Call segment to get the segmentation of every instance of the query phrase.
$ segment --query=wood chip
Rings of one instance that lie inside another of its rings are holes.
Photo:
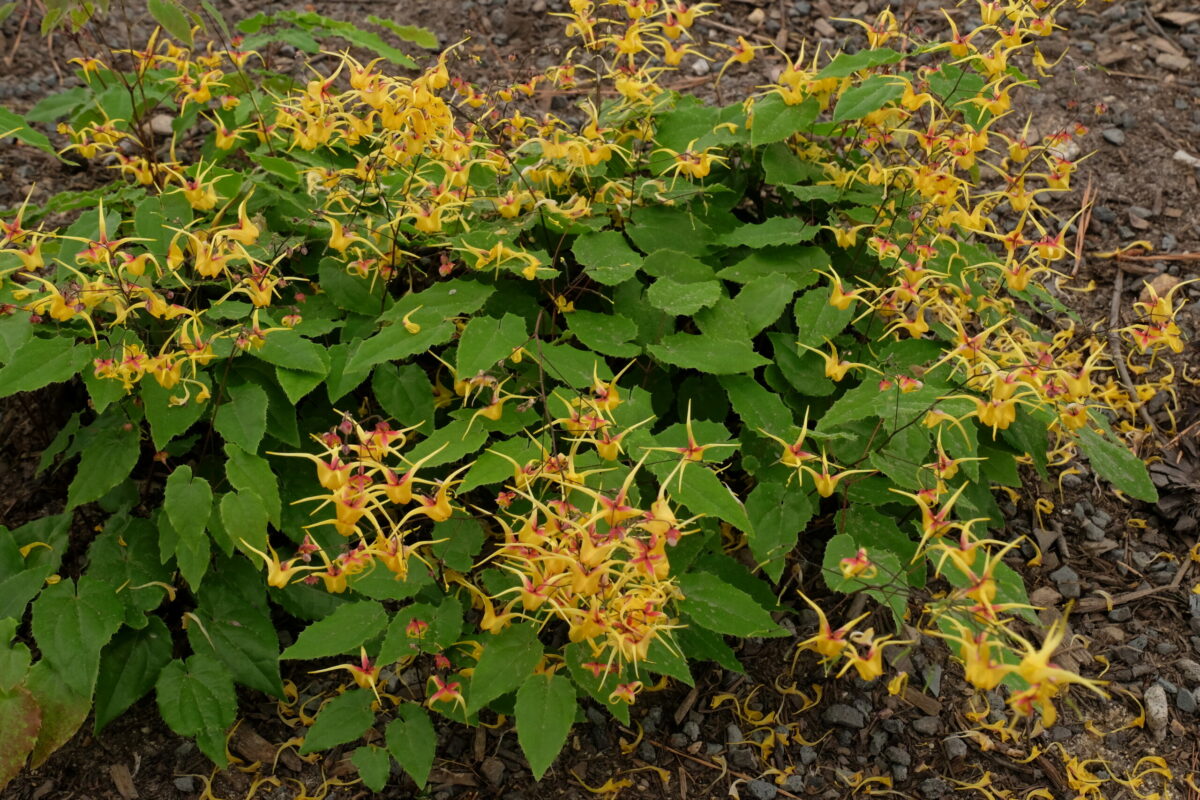
[[[1121,62],[1130,58],[1134,55],[1132,51],[1123,47],[1112,50],[1107,50],[1100,53],[1097,59],[1098,63],[1102,66],[1107,66]]]
[[[1185,11],[1169,11],[1156,13],[1155,17],[1160,20],[1170,23],[1179,27],[1184,27],[1194,22],[1200,21],[1200,13]]]
[[[118,792],[126,800],[137,800],[139,795],[133,783],[132,776],[129,769],[123,764],[118,764],[109,766],[109,773]]]
[[[823,18],[818,18],[814,20],[813,26],[817,33],[826,38],[837,38],[837,32],[828,21]]]
[[[253,762],[258,761],[268,768],[275,763],[277,747],[260,735],[244,720],[238,727],[231,740],[231,748],[238,754]],[[279,754],[279,761],[290,770],[294,772],[301,772],[303,765],[298,756],[291,749],[284,749]]]
[[[1161,52],[1180,56],[1184,56],[1184,51],[1174,43],[1162,36],[1151,36],[1146,39],[1152,46]]]
[[[918,708],[928,716],[940,716],[942,709],[942,704],[937,700],[910,686],[905,688],[903,696],[905,700]]]

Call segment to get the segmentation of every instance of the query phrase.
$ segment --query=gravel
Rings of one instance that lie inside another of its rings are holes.
[[[1190,658],[1182,658],[1175,662],[1175,664],[1186,682],[1193,685],[1200,684],[1200,663]]]
[[[967,746],[963,740],[956,736],[948,736],[943,741],[943,748],[948,759],[953,760],[964,758],[968,752]]]
[[[864,727],[866,723],[865,715],[853,707],[845,704],[836,704],[826,708],[822,715],[822,719],[828,724],[856,730]]]
[[[950,786],[943,778],[931,778],[923,781],[919,784],[918,789],[921,796],[933,800],[938,800],[947,795],[950,791]]]
[[[926,716],[918,719],[912,723],[912,728],[923,735],[934,735],[940,730],[940,721],[938,717],[934,716]]]
[[[1197,708],[1197,701],[1194,692],[1185,688],[1179,690],[1176,695],[1175,700],[1176,708],[1183,713],[1191,714],[1196,712]]]
[[[774,800],[778,793],[778,789],[773,783],[760,779],[756,779],[749,782],[746,787],[748,795],[755,800]]]
[[[1157,741],[1161,741],[1165,738],[1169,717],[1169,709],[1165,689],[1160,685],[1154,684],[1145,691],[1143,699],[1146,711],[1147,725]]]
[[[885,758],[891,763],[907,767],[911,765],[911,756],[908,751],[903,748],[896,746],[890,746],[885,749],[884,754]]]
[[[1079,598],[1081,594],[1081,587],[1079,575],[1069,566],[1064,566],[1051,573],[1049,577],[1054,581],[1059,591],[1064,598],[1073,599]]]
[[[1118,128],[1110,128],[1102,131],[1102,136],[1106,141],[1115,146],[1121,146],[1125,144],[1126,136],[1124,132]]]

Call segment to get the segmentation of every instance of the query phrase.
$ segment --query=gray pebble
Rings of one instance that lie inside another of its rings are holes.
[[[915,720],[912,724],[912,728],[923,735],[933,735],[937,733],[940,728],[940,721],[938,717],[932,716],[926,716]]]
[[[1200,663],[1190,658],[1182,658],[1175,662],[1175,664],[1186,682],[1193,685],[1200,684]]]
[[[730,759],[735,766],[745,770],[749,770],[757,768],[759,764],[756,755],[747,748],[734,748],[730,754]]]
[[[708,61],[702,58],[696,58],[691,65],[691,70],[695,75],[700,76],[706,75],[710,72],[711,68]]]
[[[1083,522],[1083,526],[1085,537],[1090,541],[1097,542],[1105,538],[1105,532],[1103,528],[1090,520]]]
[[[1094,208],[1093,215],[1097,220],[1106,224],[1110,224],[1116,221],[1116,215],[1114,211],[1108,207],[1103,205],[1099,205]],[[1081,485],[1082,481],[1078,476],[1065,476],[1064,481],[1064,485],[1068,485],[1066,478],[1075,478]]]
[[[1164,687],[1166,692],[1173,695],[1177,693],[1179,689],[1175,684],[1164,678],[1158,677],[1155,682]]]
[[[675,749],[682,749],[686,748],[690,741],[687,736],[681,733],[671,733],[668,738],[668,744]]]
[[[789,792],[796,794],[803,792],[806,781],[804,776],[800,774],[794,774],[788,776],[784,784],[784,789]]]
[[[1161,685],[1155,684],[1146,690],[1143,697],[1146,713],[1147,725],[1157,741],[1162,741],[1165,737],[1169,716],[1169,710],[1165,691]]]
[[[1126,140],[1126,136],[1124,132],[1118,128],[1109,128],[1102,131],[1102,136],[1106,141],[1115,146],[1122,146]]]
[[[1104,528],[1108,526],[1112,520],[1111,515],[1101,509],[1096,509],[1092,515],[1092,521],[1101,528]]]
[[[638,750],[638,754],[640,758],[648,763],[653,764],[657,764],[657,754],[653,745],[648,741],[643,740],[639,746]]]
[[[1179,711],[1189,714],[1195,713],[1197,709],[1197,701],[1194,693],[1188,689],[1180,689],[1176,695],[1175,702]]]
[[[883,752],[888,761],[894,764],[905,766],[911,765],[911,757],[906,749],[896,746],[890,746]]]
[[[802,746],[800,749],[800,760],[803,765],[808,766],[814,763],[817,759],[818,755],[814,748],[807,746]]]
[[[184,793],[191,793],[195,791],[194,779],[190,776],[182,776],[174,779],[174,786],[180,791]]]
[[[943,748],[947,757],[952,760],[963,758],[967,755],[968,750],[967,746],[963,740],[956,736],[950,736],[943,739]]]
[[[800,16],[806,16],[811,13],[812,8],[811,3],[806,0],[798,0],[793,5],[793,11]]]
[[[1050,730],[1050,734],[1052,741],[1061,742],[1069,740],[1073,735],[1072,731],[1067,727],[1060,725],[1056,725]]]
[[[938,800],[948,794],[950,790],[949,784],[943,778],[930,778],[921,782],[918,787],[919,792],[922,797],[934,800]]]
[[[1132,610],[1129,606],[1125,605],[1113,609],[1112,611],[1108,613],[1108,619],[1113,622],[1127,622],[1133,617]]]
[[[1148,219],[1154,216],[1154,212],[1148,208],[1136,205],[1129,206],[1129,212],[1131,215],[1139,217],[1143,219]]]
[[[1174,642],[1168,641],[1160,641],[1155,644],[1155,651],[1161,655],[1170,655],[1177,651],[1178,647]]]
[[[743,742],[745,739],[744,735],[740,728],[736,724],[730,723],[726,729],[726,742],[730,744],[737,744]]]
[[[1163,235],[1161,242],[1161,249],[1166,252],[1171,252],[1178,246],[1178,240],[1173,234],[1167,233]]]
[[[1049,576],[1055,583],[1059,592],[1065,598],[1072,599],[1079,598],[1081,594],[1081,589],[1080,580],[1078,574],[1069,566],[1064,566],[1053,572]]]
[[[699,740],[701,733],[700,727],[695,721],[689,721],[684,724],[683,729],[683,733],[689,740],[694,741]]]
[[[892,768],[892,773],[896,783],[903,783],[908,780],[909,772],[909,768],[902,765],[894,765]]]
[[[1139,635],[1128,641],[1128,646],[1139,652],[1144,652],[1149,644],[1149,638],[1145,635]]]
[[[778,793],[778,789],[773,783],[760,779],[756,779],[749,782],[746,787],[749,796],[755,800],[774,800]]]
[[[822,715],[822,720],[831,725],[835,725],[849,729],[862,729],[866,723],[864,715],[858,710],[851,706],[844,704],[835,704],[825,709]]]

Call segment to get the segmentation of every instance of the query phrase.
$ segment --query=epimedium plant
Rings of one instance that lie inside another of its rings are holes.
[[[905,619],[953,647],[979,690],[1007,686],[1012,719],[1054,721],[1056,698],[1073,682],[1099,692],[1099,683],[1052,666],[1061,629],[1037,645],[1017,633],[1030,609],[993,494],[1086,453],[1093,470],[1129,498],[1154,499],[1143,463],[1125,448],[1140,404],[1171,380],[1163,354],[1181,349],[1174,296],[1153,297],[1123,333],[1138,386],[1111,374],[1109,344],[1056,299],[1064,228],[1039,202],[1068,186],[1075,166],[1055,148],[1078,131],[1055,131],[1034,142],[1008,124],[1012,93],[1047,65],[1036,48],[1062,3],[980,1],[981,26],[943,41],[917,41],[887,12],[864,26],[869,46],[855,52],[791,57],[775,82],[730,105],[711,105],[665,84],[685,54],[722,61],[721,73],[761,56],[762,45],[706,43],[693,34],[712,4],[571,0],[565,31],[578,44],[561,63],[517,86],[478,87],[453,76],[457,50],[448,47],[412,78],[393,74],[417,62],[379,35],[311,13],[260,14],[230,29],[206,2],[199,17],[166,0],[149,4],[162,26],[142,50],[102,49],[76,60],[84,85],[3,120],[14,136],[54,152],[28,122],[59,122],[68,157],[100,162],[117,172],[112,184],[17,209],[0,224],[0,396],[81,381],[89,398],[42,456],[42,470],[77,462],[63,512],[0,535],[0,720],[0,784],[62,745],[93,711],[96,731],[152,690],[164,720],[222,767],[239,685],[277,697],[303,755],[362,740],[351,756],[367,787],[383,788],[394,759],[422,786],[435,756],[434,714],[470,724],[511,716],[535,777],[550,768],[585,698],[625,720],[640,691],[668,679],[690,682],[698,661],[742,669],[726,637],[782,637],[794,580],[816,572],[829,591],[868,595],[883,612],[834,626],[818,604],[819,630],[798,643],[826,668],[876,679]],[[346,679],[313,713],[281,671],[281,661]],[[79,562],[65,561],[74,510],[93,503],[104,515]],[[309,76],[281,73],[271,44],[283,42],[323,63]],[[532,116],[522,101],[544,91],[578,99],[570,113]],[[432,48],[429,33],[372,17],[389,34]],[[320,37],[338,36],[377,59],[320,49]],[[45,230],[48,214],[79,212],[66,230]]]

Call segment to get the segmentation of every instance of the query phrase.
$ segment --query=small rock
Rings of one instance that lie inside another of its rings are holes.
[[[1090,541],[1100,541],[1105,538],[1105,533],[1104,529],[1092,521],[1088,520],[1083,523],[1083,527],[1086,538]]]
[[[1175,697],[1176,706],[1180,712],[1190,714],[1195,713],[1197,709],[1197,701],[1194,692],[1185,688],[1179,690]]]
[[[1154,216],[1153,210],[1142,206],[1134,205],[1128,208],[1128,210],[1131,217],[1136,217],[1142,219],[1148,219]]]
[[[940,721],[938,717],[932,716],[926,716],[915,720],[912,724],[913,729],[924,735],[933,735],[937,733],[940,728]]]
[[[788,776],[784,783],[785,790],[794,794],[798,794],[804,791],[806,781],[804,776],[799,774],[794,774]]]
[[[1147,725],[1157,741],[1161,741],[1165,738],[1169,717],[1169,711],[1165,689],[1160,685],[1154,684],[1145,691],[1143,698],[1146,711]]]
[[[148,126],[151,132],[156,135],[165,137],[171,135],[173,118],[168,114],[164,113],[154,114],[149,121]]]
[[[943,739],[943,748],[948,758],[952,760],[963,758],[967,755],[968,751],[967,746],[963,740],[956,736],[950,736]]]
[[[190,776],[180,776],[182,777],[175,778],[173,782],[176,788],[181,792],[189,794],[195,791],[195,780]]]
[[[686,748],[690,741],[687,736],[681,733],[673,733],[668,736],[668,744],[675,749],[682,749]]]
[[[1080,598],[1081,592],[1081,588],[1079,576],[1070,566],[1063,566],[1050,574],[1050,578],[1054,581],[1059,591],[1065,598],[1072,599]]]
[[[905,766],[911,765],[911,757],[906,749],[896,746],[890,746],[883,752],[888,761],[894,764]]]
[[[1200,684],[1200,663],[1190,658],[1182,658],[1174,662],[1185,681],[1190,684]]]
[[[1160,641],[1155,644],[1154,648],[1156,652],[1161,655],[1172,655],[1178,648],[1177,643],[1170,641]]]
[[[1187,70],[1190,66],[1191,62],[1187,57],[1170,53],[1160,53],[1154,61],[1161,68],[1179,72]]]
[[[483,760],[480,769],[485,778],[492,786],[499,787],[503,782],[505,770],[505,765],[499,758],[492,756]]]
[[[800,749],[800,758],[802,765],[809,766],[817,760],[818,755],[814,748],[807,746],[802,746]]]
[[[1052,741],[1061,742],[1071,739],[1074,735],[1070,729],[1064,726],[1058,725],[1049,730]]]
[[[1173,158],[1176,161],[1195,168],[1200,168],[1200,158],[1197,157],[1183,150],[1179,150],[1174,153]]]
[[[1132,617],[1132,610],[1127,604],[1113,609],[1112,611],[1108,613],[1108,619],[1113,622],[1128,622]]]
[[[689,740],[694,741],[700,740],[701,732],[700,727],[695,721],[687,721],[683,727],[683,733]]]
[[[745,770],[750,770],[758,767],[759,763],[755,753],[746,748],[734,748],[730,754],[730,761],[736,766]]]
[[[892,773],[896,783],[903,783],[908,780],[909,768],[902,765],[894,765],[892,768]]]
[[[921,782],[918,787],[919,793],[922,797],[934,800],[938,800],[948,794],[950,790],[949,784],[944,780],[940,778],[930,778]]]
[[[1144,288],[1139,296],[1139,300],[1144,303],[1149,303],[1151,290],[1160,297],[1165,296],[1173,287],[1181,282],[1180,278],[1165,273],[1161,273],[1149,282],[1148,286]]]
[[[691,65],[691,71],[698,76],[703,76],[709,74],[711,68],[708,61],[702,58],[696,58]]]
[[[1102,131],[1102,136],[1106,141],[1115,146],[1121,146],[1125,144],[1126,139],[1126,135],[1120,128],[1109,128]]]
[[[866,722],[864,715],[859,711],[851,706],[844,704],[836,704],[827,708],[822,715],[822,720],[831,725],[835,725],[850,729],[860,729],[864,727]]]
[[[943,672],[943,668],[940,664],[934,663],[927,668],[924,675],[929,693],[935,698],[940,697]]]
[[[1179,689],[1179,687],[1161,676],[1155,679],[1158,684],[1162,685],[1166,692],[1173,695],[1177,693]]]
[[[778,789],[773,783],[760,779],[756,779],[749,782],[746,786],[748,795],[755,800],[774,800],[778,793]]]
[[[1115,212],[1107,206],[1100,205],[1093,208],[1093,216],[1102,223],[1109,224],[1115,222],[1117,218]],[[1076,484],[1075,488],[1082,484],[1082,480],[1073,475],[1064,476],[1064,485],[1067,485],[1067,478],[1075,478]]]
[[[1148,637],[1144,635],[1139,635],[1130,640],[1127,645],[1140,653],[1145,651],[1149,643]]]
[[[651,764],[657,764],[657,754],[653,745],[648,741],[643,740],[638,749],[638,756],[644,761]]]

